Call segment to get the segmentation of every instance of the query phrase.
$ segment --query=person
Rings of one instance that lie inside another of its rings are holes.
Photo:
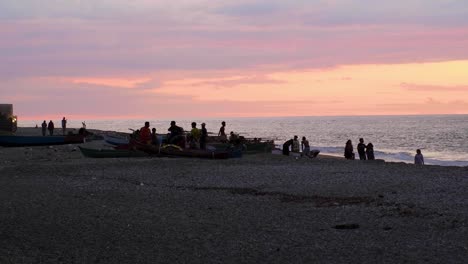
[[[227,137],[225,133],[225,129],[226,123],[225,121],[222,121],[221,125],[222,123],[222,125],[220,129],[219,128],[218,136],[221,137],[221,141],[225,141],[223,142],[227,141]]]
[[[232,130],[230,133],[229,140],[229,141],[231,144],[236,143],[234,142],[238,139],[238,135],[236,135]]]
[[[292,152],[295,152],[299,153],[300,151],[300,144],[298,138],[297,134],[296,136],[295,134],[293,141],[292,148]]]
[[[83,120],[82,124],[82,128],[86,129],[86,124]]]
[[[65,117],[64,116],[61,122],[62,126],[62,134],[65,135],[66,133],[66,127],[67,121]]]
[[[139,139],[140,142],[146,144],[151,144],[152,140],[152,138],[151,131],[149,127],[150,127],[150,124],[147,120],[144,125],[140,130]]]
[[[353,160],[355,159],[355,156],[353,152],[353,147],[351,139],[350,141],[349,139],[346,143],[345,149],[344,152],[344,156],[346,159]]]
[[[424,158],[420,149],[417,149],[416,153],[417,153],[414,158],[414,161],[416,165],[424,165]]]
[[[293,143],[293,141],[295,140],[291,139],[287,141],[283,144],[283,150],[282,148],[283,155],[289,156],[290,148],[290,147]]]
[[[370,160],[375,160],[373,145],[373,144],[369,142],[366,147],[366,151],[367,159]]]
[[[366,160],[366,145],[364,143],[364,139],[362,138],[359,139],[359,145],[358,143],[357,149],[359,156],[360,160]]]
[[[183,131],[184,131],[182,127],[177,126],[175,121],[171,121],[170,126],[167,130],[171,133],[168,135],[168,140],[167,140],[169,144],[177,144],[181,142],[182,140]]]
[[[309,142],[304,135],[302,138],[301,144],[302,154],[306,156],[310,157],[310,147]]]
[[[197,126],[196,122],[192,122],[191,124],[192,128],[190,132],[190,148],[194,149],[198,149],[199,147],[199,142],[201,134],[200,130],[195,126]]]
[[[42,126],[42,135],[45,136],[46,136],[47,125],[46,120],[44,120],[41,126]]]
[[[49,121],[51,122],[49,122],[47,127],[49,131],[49,135],[52,136],[53,136],[54,130],[54,124],[52,120]]]
[[[151,139],[151,144],[153,145],[157,145],[155,146],[159,145],[159,141],[156,133],[156,128],[152,128]]]
[[[201,125],[202,129],[201,127],[200,145],[200,149],[206,149],[206,143],[208,135],[208,133],[206,127],[205,128],[206,124],[204,123],[202,123]]]

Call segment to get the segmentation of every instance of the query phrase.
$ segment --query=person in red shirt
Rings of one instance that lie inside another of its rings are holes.
[[[151,144],[152,134],[151,136],[151,131],[149,127],[150,127],[150,123],[147,121],[146,123],[145,121],[145,126],[140,129],[140,142],[144,143],[145,144]]]

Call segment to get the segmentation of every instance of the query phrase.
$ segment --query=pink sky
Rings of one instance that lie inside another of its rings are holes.
[[[49,6],[38,0],[6,1],[0,2],[0,79],[0,103],[12,103],[19,119],[96,118],[160,118],[285,116],[438,114],[468,114],[468,6],[462,1],[436,1],[408,0],[362,5],[362,1],[352,0],[335,1],[311,0],[281,1],[277,0],[229,1],[190,0],[182,1],[126,1],[122,0],[66,1]]]

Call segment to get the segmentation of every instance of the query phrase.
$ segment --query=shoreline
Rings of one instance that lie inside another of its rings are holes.
[[[373,263],[377,260],[383,263],[464,263],[468,255],[468,168],[458,167],[427,166],[382,162],[368,162],[352,161],[320,155],[315,159],[302,158],[297,160],[288,156],[265,154],[245,155],[239,159],[213,160],[182,158],[128,158],[100,159],[84,158],[75,145],[60,145],[51,147],[0,148],[0,235],[0,263],[277,263]],[[101,141],[83,143],[88,146],[103,146]]]
[[[425,156],[426,162],[427,164],[424,166],[431,166],[454,167],[468,167],[467,161],[461,161],[453,160],[451,161],[437,160],[438,163],[443,162],[446,164],[430,164],[434,160]],[[15,133],[16,135],[33,136],[41,136],[41,128],[29,127],[18,127],[18,131]],[[92,129],[88,129],[88,131],[98,134],[103,134],[118,135],[122,136],[127,135],[130,133],[108,130]],[[411,160],[395,159],[392,158],[388,159],[379,158],[377,153],[379,152],[377,149],[376,154],[377,160],[383,160],[387,163],[398,163],[411,164],[415,163]],[[343,155],[336,153],[332,153],[324,151],[321,151],[320,156],[340,159],[344,159]],[[79,128],[67,128],[67,133],[69,132],[78,133]],[[56,135],[61,135],[62,129],[60,128],[56,128],[55,131],[60,133]],[[276,144],[275,144],[275,147],[281,146]],[[316,148],[320,149],[320,147],[311,147]],[[462,163],[458,166],[457,163]],[[322,147],[326,149],[328,147]]]

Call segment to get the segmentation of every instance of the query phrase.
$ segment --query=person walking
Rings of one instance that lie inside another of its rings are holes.
[[[360,160],[366,160],[366,145],[364,143],[364,139],[362,138],[359,139],[359,144],[357,145],[357,149],[359,156]]]
[[[47,124],[46,120],[44,120],[41,126],[42,126],[42,135],[45,136],[46,136],[47,126]]]
[[[52,120],[49,121],[51,122],[49,122],[47,127],[49,131],[49,135],[52,136],[53,136],[54,130],[54,124]]]
[[[63,135],[66,135],[66,129],[67,121],[65,117],[64,116],[61,122],[62,126],[62,129]]]

